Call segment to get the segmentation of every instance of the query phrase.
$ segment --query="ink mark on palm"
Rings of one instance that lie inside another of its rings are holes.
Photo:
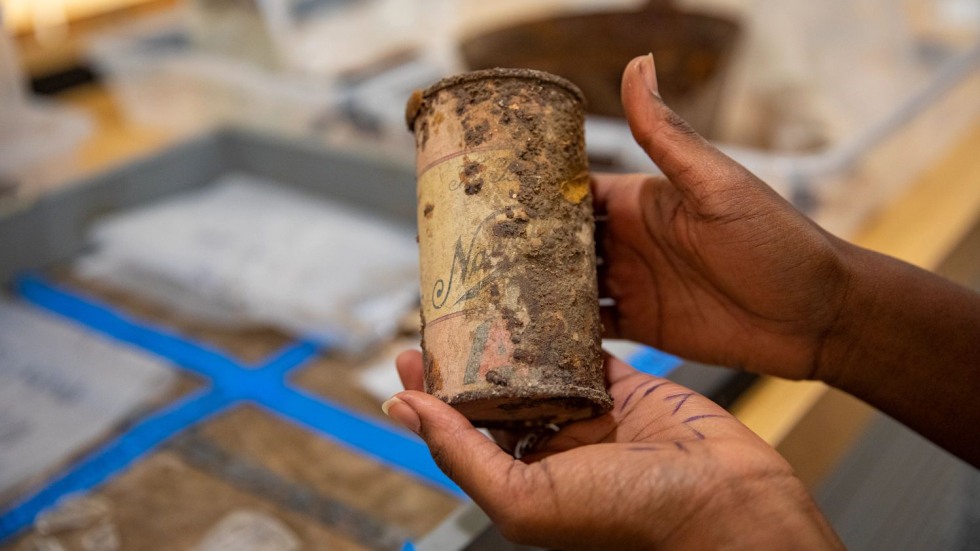
[[[655,379],[641,384],[634,388],[620,406],[620,411],[625,411],[626,407],[636,393],[648,384],[657,382],[657,380]],[[659,388],[669,383],[669,381],[662,381],[646,389],[640,398],[642,400]]]
[[[705,414],[703,415],[698,415],[689,417],[683,421],[683,424],[689,428],[694,434],[696,438],[700,440],[704,440],[705,438],[704,434],[689,424],[695,421],[707,418],[721,418],[725,416],[717,414]]]
[[[664,401],[674,400],[678,400],[676,406],[670,415],[675,415],[686,402],[690,398],[696,394],[692,392],[687,393],[682,393],[670,395],[664,398]]]
[[[626,449],[629,451],[640,452],[657,451],[661,451],[660,447],[650,445],[648,446],[632,446]]]
[[[667,384],[666,380],[650,388],[645,391],[642,397],[644,398],[648,396],[657,389]]]

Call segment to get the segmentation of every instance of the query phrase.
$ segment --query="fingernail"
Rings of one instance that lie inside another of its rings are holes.
[[[650,53],[643,57],[638,65],[638,68],[643,78],[644,83],[651,94],[659,98],[660,97],[657,79],[654,59],[652,53]]]
[[[382,404],[381,409],[386,415],[400,423],[408,429],[417,434],[420,429],[420,419],[414,410],[405,402],[396,396],[389,399]]]

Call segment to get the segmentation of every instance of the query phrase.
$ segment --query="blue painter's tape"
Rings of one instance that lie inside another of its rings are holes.
[[[231,401],[219,391],[209,390],[191,395],[154,414],[133,426],[125,433],[72,466],[68,471],[36,493],[19,502],[0,516],[0,542],[32,524],[39,513],[57,503],[59,499],[67,495],[92,489],[128,467],[136,460],[188,426],[210,417],[229,405]]]
[[[173,362],[178,366],[201,376],[214,379],[218,383],[235,381],[241,368],[235,360],[218,351],[190,341],[163,329],[131,321],[93,300],[77,296],[54,286],[34,274],[17,278],[16,288],[23,298],[38,306],[76,321],[116,339],[139,347]]]
[[[261,364],[261,369],[267,372],[271,375],[282,377],[291,370],[305,363],[317,355],[318,352],[322,347],[316,343],[309,341],[301,341],[285,348],[274,354]]]
[[[282,386],[286,375],[292,370],[302,365],[317,355],[319,348],[314,344],[307,342],[301,342],[284,348],[269,359],[267,364],[250,369],[240,365],[231,376],[224,377],[217,383],[222,390],[233,398],[241,400],[261,401],[263,396]]]
[[[637,370],[648,374],[660,377],[665,377],[684,361],[679,358],[650,347],[643,346],[640,351],[631,356],[627,362]]]
[[[394,468],[407,472],[459,497],[466,497],[461,489],[440,470],[433,460],[427,447],[421,440],[405,431],[397,429],[352,412],[314,397],[301,390],[285,387],[271,388],[258,401],[273,413],[312,429],[362,453],[369,455]]]

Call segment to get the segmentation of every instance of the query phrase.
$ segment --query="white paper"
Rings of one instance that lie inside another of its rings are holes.
[[[417,303],[417,249],[413,233],[319,198],[296,192],[274,182],[232,173],[208,187],[110,218],[98,224],[92,235],[97,250],[77,265],[83,276],[100,278],[143,294],[206,322],[237,325],[272,325],[299,336],[358,351],[394,333],[399,318]]]
[[[201,542],[195,547],[193,551],[299,551],[301,546],[295,534],[279,520],[265,514],[246,510],[238,510],[227,515],[212,528]]]
[[[43,511],[35,520],[35,527],[38,533],[46,535],[52,535],[87,528],[97,524],[108,521],[111,515],[110,504],[106,498],[100,496],[83,494],[71,494],[60,499],[57,504]]]
[[[0,302],[0,494],[28,478],[54,466],[68,456],[89,444],[138,409],[140,405],[167,391],[176,374],[162,361],[69,322],[24,305]]]
[[[366,365],[358,376],[360,386],[381,402],[385,401],[395,394],[404,390],[402,383],[395,366],[395,357],[406,349],[420,349],[417,337],[412,339],[402,339],[390,345],[380,357]]]
[[[643,351],[643,346],[632,341],[617,339],[602,339],[602,348],[613,356],[629,364],[637,355]]]

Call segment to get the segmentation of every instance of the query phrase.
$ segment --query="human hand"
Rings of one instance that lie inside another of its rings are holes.
[[[819,378],[824,347],[833,334],[848,291],[849,277],[840,251],[847,245],[816,226],[754,175],[705,141],[659,99],[652,56],[635,58],[624,71],[622,93],[624,106],[634,138],[667,176],[625,175],[596,175],[593,186],[596,210],[606,220],[598,225],[599,251],[604,263],[600,269],[600,296],[612,298],[616,305],[602,308],[606,335],[642,342],[690,359],[794,379]]]
[[[601,309],[606,335],[643,342],[690,359],[794,379],[818,379],[867,401],[970,463],[980,466],[980,439],[963,437],[980,424],[980,408],[974,407],[980,386],[980,338],[980,301],[977,294],[911,265],[836,239],[803,216],[755,176],[703,140],[658,99],[652,58],[635,58],[624,71],[622,92],[625,111],[635,139],[667,176],[595,176],[593,189],[596,210],[606,221],[597,225],[597,240],[604,263],[599,272],[600,296],[612,298],[616,305]]]
[[[642,374],[610,356],[605,358],[608,385],[615,404],[613,411],[595,419],[568,424],[518,461],[475,428],[452,407],[423,392],[421,353],[407,350],[396,361],[405,390],[384,405],[388,414],[425,439],[437,464],[490,516],[507,538],[526,544],[571,549],[709,549],[721,547],[741,549],[815,549],[840,548],[839,542],[784,459],[728,413],[704,397],[667,380]]]

